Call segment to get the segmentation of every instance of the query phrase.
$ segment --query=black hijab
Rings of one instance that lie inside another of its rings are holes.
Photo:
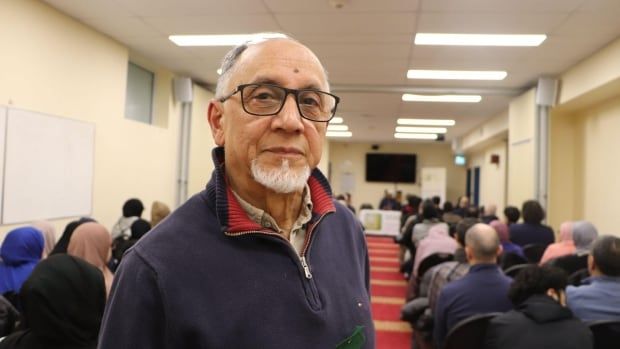
[[[151,224],[147,221],[143,219],[140,218],[133,223],[130,228],[131,232],[131,239],[136,240],[138,240],[143,236],[149,231],[151,230]]]
[[[62,253],[66,253],[72,235],[76,228],[80,225],[87,222],[96,222],[95,220],[87,217],[83,217],[78,220],[72,221],[68,223],[61,237],[54,247],[50,253],[52,255]]]
[[[48,258],[39,263],[22,287],[20,296],[23,306],[24,321],[27,329],[13,334],[5,338],[0,344],[0,349],[95,349],[97,345],[97,339],[106,300],[105,282],[102,274],[97,268],[78,258],[65,254],[59,254]]]

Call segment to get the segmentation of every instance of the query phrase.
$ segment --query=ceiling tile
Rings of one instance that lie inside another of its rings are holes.
[[[588,0],[583,2],[583,3],[579,9],[579,11],[590,12],[605,14],[609,14],[613,13],[620,16],[620,1],[616,0]]]
[[[149,37],[165,37],[164,34],[156,30],[151,26],[145,23],[142,19],[134,17],[100,17],[98,18],[88,18],[81,20],[86,24],[101,32],[103,32],[121,42],[129,42],[124,38]]]
[[[337,9],[330,5],[330,1],[326,0],[316,1],[264,0],[268,8],[274,13],[316,13],[339,12],[343,13],[354,12],[408,12],[415,11],[418,7],[418,0],[347,0],[341,1],[345,4],[341,9]]]
[[[228,0],[224,1],[204,0],[133,0],[129,1],[125,0],[115,0],[120,2],[131,11],[134,15],[143,17],[180,16],[204,16],[218,14],[228,15],[249,14],[267,14],[268,10],[261,1],[251,0]]]
[[[178,35],[201,34],[240,34],[271,31],[269,32],[277,32],[281,30],[271,15],[244,15],[222,16],[212,15],[210,16],[179,16],[157,17],[147,17],[143,18],[144,21],[160,32],[166,35],[178,34]]]
[[[415,26],[416,15],[412,12],[407,12],[403,13],[378,13],[374,14],[368,13],[359,13],[323,14],[319,16],[308,14],[275,14],[277,20],[281,25],[283,30],[294,35],[301,34],[329,34],[333,35],[352,34],[393,34],[412,33]]]
[[[59,10],[75,18],[84,19],[84,18],[111,17],[128,17],[132,15],[125,7],[121,6],[114,0],[43,0],[47,3]]]
[[[500,0],[469,0],[465,1],[461,0],[422,0],[421,10],[425,12],[483,12],[506,13],[514,14],[515,12],[520,13],[555,12],[570,12],[577,8],[584,0]]]
[[[504,14],[492,13],[474,13],[470,14],[458,13],[421,13],[419,19],[418,32],[443,33],[476,33],[499,34],[534,34],[547,33],[560,24],[565,20],[568,14],[559,14],[555,13],[543,14],[530,14],[517,16],[511,13]]]

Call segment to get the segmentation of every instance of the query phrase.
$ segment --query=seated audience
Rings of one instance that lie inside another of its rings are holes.
[[[443,221],[450,225],[456,225],[463,217],[458,215],[458,214],[453,213],[453,206],[451,202],[450,201],[446,201],[443,206],[443,213],[441,217]]]
[[[504,214],[505,220],[504,222],[509,226],[518,222],[520,217],[520,212],[518,208],[513,206],[506,206],[503,212]]]
[[[505,224],[498,220],[493,220],[495,221],[490,222],[490,226],[494,228],[497,233],[503,252],[501,253],[506,254],[513,253],[525,259],[522,248],[518,245],[511,242],[509,238],[509,227]]]
[[[496,231],[486,224],[478,223],[468,230],[465,237],[466,246],[465,250],[470,266],[469,273],[462,278],[446,285],[439,295],[434,315],[434,327],[433,336],[437,344],[437,348],[441,348],[449,331],[460,321],[475,314],[498,312],[504,312],[510,310],[512,306],[507,296],[507,292],[512,280],[504,274],[496,263],[498,255],[501,254],[501,247]]]
[[[592,336],[587,326],[574,316],[572,312],[566,307],[566,297],[565,290],[567,283],[567,274],[562,270],[555,267],[531,265],[522,270],[516,277],[509,290],[508,296],[514,305],[514,309],[491,320],[486,333],[484,349],[519,349],[542,348],[565,349],[588,349],[593,347]]]
[[[598,235],[596,227],[588,221],[578,221],[573,223],[573,239],[575,247],[575,253],[570,255],[563,256],[555,258],[549,261],[548,264],[563,269],[570,275],[582,269],[586,269],[588,266],[588,257],[593,243]]]
[[[548,226],[544,225],[541,223],[545,217],[545,212],[539,202],[534,200],[529,200],[523,203],[522,210],[524,223],[518,224],[513,224],[509,226],[510,234],[510,240],[514,243],[523,247],[524,246],[530,244],[541,244],[547,246],[554,242],[555,239],[553,230]]]
[[[122,259],[123,254],[148,232],[152,229],[150,223],[143,219],[137,219],[131,226],[131,236],[129,239],[125,239],[122,237],[115,239],[112,244],[112,252],[113,262],[111,268],[114,272]]]
[[[500,219],[496,216],[497,206],[494,204],[490,204],[486,206],[485,205],[483,212],[483,216],[482,214],[481,220],[483,223],[488,224],[492,221]]]
[[[0,294],[4,294],[8,292],[18,293],[22,285],[31,273],[35,266],[41,259],[44,246],[44,239],[42,233],[37,229],[30,226],[13,229],[7,234],[0,248]]]
[[[97,345],[97,339],[106,301],[104,281],[100,271],[88,263],[77,258],[64,254],[59,254],[42,261],[34,270],[21,289],[21,299],[23,306],[23,315],[26,329],[13,333],[0,342],[0,349],[95,349]]]
[[[541,265],[554,258],[560,257],[566,255],[570,255],[575,253],[575,247],[573,239],[572,228],[572,222],[568,221],[561,224],[558,242],[552,244],[547,247],[541,259],[540,263]]]
[[[350,193],[346,191],[345,196],[346,201],[346,205],[355,215],[356,211],[353,205],[352,204],[352,197]]]
[[[82,217],[79,219],[71,222],[67,224],[60,239],[58,241],[50,254],[51,255],[62,253],[66,253],[72,235],[77,227],[78,227],[82,224],[89,222],[96,222],[92,219],[87,217]]]
[[[613,236],[606,235],[600,237],[594,242],[590,256],[588,258],[588,267],[591,277],[585,280],[590,283],[578,287],[570,286],[567,289],[567,303],[577,317],[584,321],[611,320],[620,320],[620,238]]]
[[[46,258],[50,254],[54,247],[56,243],[56,230],[54,226],[50,222],[46,221],[37,221],[32,224],[32,226],[39,230],[43,234],[44,240],[44,248],[42,258]]]
[[[450,230],[446,223],[440,221],[439,218],[438,213],[434,204],[432,201],[427,199],[422,204],[421,210],[421,214],[422,222],[418,223],[413,226],[412,239],[413,244],[417,247],[420,241],[425,238],[428,234],[429,230],[434,226],[439,225],[444,227],[445,231]]]
[[[452,209],[452,213],[456,214],[463,218],[468,216],[469,200],[470,199],[466,196],[462,196],[457,199],[456,206],[456,207],[453,211]]]
[[[454,261],[446,262],[439,265],[430,270],[431,276],[430,282],[428,290],[429,308],[434,311],[436,303],[441,290],[449,282],[462,278],[469,270],[469,265],[464,248],[465,244],[465,236],[467,231],[473,226],[479,222],[477,219],[471,218],[464,218],[456,226],[456,235],[455,239],[459,247],[456,249],[454,256]]]
[[[113,275],[107,265],[111,257],[111,238],[109,233],[103,225],[95,222],[89,222],[79,226],[75,231],[70,241],[68,248],[67,253],[73,256],[81,258],[98,268],[102,273],[104,277],[106,289],[106,294],[109,294],[113,279]]]
[[[440,205],[441,203],[441,197],[439,196],[433,196],[431,199],[431,200],[434,204],[440,217],[443,215],[443,210],[442,210]]]
[[[144,207],[142,203],[139,199],[133,198],[125,202],[122,208],[122,215],[113,227],[111,233],[113,240],[120,236],[124,236],[127,238],[129,238],[131,234],[130,228],[132,223],[141,217]]]
[[[418,274],[418,269],[422,261],[427,257],[437,253],[441,253],[454,254],[458,246],[456,240],[450,237],[446,225],[436,225],[431,227],[428,236],[421,240],[417,248],[414,262],[413,273],[412,273],[414,277],[423,276]]]
[[[170,209],[167,205],[162,202],[158,201],[154,201],[151,208],[151,220],[150,224],[153,228],[155,226],[170,214],[171,210]]]

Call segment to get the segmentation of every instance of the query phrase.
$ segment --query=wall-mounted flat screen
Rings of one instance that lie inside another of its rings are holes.
[[[378,153],[366,153],[366,182],[381,182],[404,183],[416,183],[416,154],[400,154]]]

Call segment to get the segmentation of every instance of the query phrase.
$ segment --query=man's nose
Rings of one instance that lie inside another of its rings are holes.
[[[300,114],[299,109],[297,105],[296,96],[292,94],[288,94],[284,100],[284,104],[282,108],[278,114],[274,118],[274,126],[284,129],[288,131],[298,131],[303,129],[302,117]]]

